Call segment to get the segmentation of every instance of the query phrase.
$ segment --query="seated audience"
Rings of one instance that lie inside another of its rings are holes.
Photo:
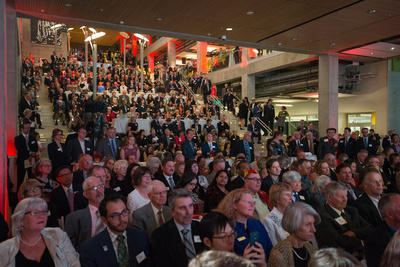
[[[222,200],[229,192],[226,187],[229,179],[227,170],[221,170],[216,173],[216,175],[214,179],[208,187],[206,192],[205,195],[204,212],[208,212],[216,208],[218,205]]]
[[[254,216],[256,219],[260,219],[264,217],[270,212],[269,209],[269,204],[270,206],[268,195],[267,193],[261,190],[261,180],[260,176],[257,171],[251,169],[246,172],[245,177],[244,187],[243,188],[248,190],[252,192],[253,198],[255,202]]]
[[[309,267],[323,267],[327,266],[334,267],[361,267],[362,265],[356,258],[347,252],[341,249],[331,248],[325,248],[317,251],[311,256],[309,263]]]
[[[149,168],[145,167],[139,167],[133,172],[132,182],[135,189],[128,195],[127,200],[127,206],[129,210],[131,216],[132,212],[142,207],[150,202],[149,196],[148,195],[151,190],[151,172]]]

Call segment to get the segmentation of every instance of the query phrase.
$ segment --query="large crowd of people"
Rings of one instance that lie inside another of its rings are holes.
[[[235,92],[226,84],[219,104],[214,85],[203,75],[186,77],[179,69],[167,68],[156,76],[146,72],[143,91],[140,87],[140,68],[129,64],[126,70],[115,63],[107,68],[99,65],[97,94],[93,94],[91,70],[87,76],[77,61],[52,55],[50,63],[45,59],[41,67],[35,67],[29,59],[24,60],[22,66],[23,96],[20,105],[20,134],[15,137],[17,177],[10,193],[11,231],[4,219],[0,222],[0,266],[146,266],[165,267],[208,266],[256,266],[397,266],[399,261],[400,195],[400,147],[398,135],[390,131],[382,140],[372,129],[361,129],[361,133],[352,133],[348,127],[340,136],[333,127],[326,130],[326,136],[320,136],[314,125],[302,123],[294,134],[284,140],[282,128],[288,114],[284,108],[276,115],[272,99],[263,104],[245,99],[237,107]],[[41,144],[36,129],[42,127],[37,92],[48,88],[49,99],[53,104],[55,129],[45,129],[52,132],[52,141],[46,146]],[[241,138],[230,126],[220,111],[225,108],[237,111],[241,127],[248,127]],[[261,136],[263,127],[254,117],[260,118],[273,132],[266,141]],[[266,142],[267,154],[256,152],[255,141]],[[138,125],[137,119],[148,119],[151,132],[146,132]],[[202,92],[203,104],[199,102],[189,91]],[[66,136],[57,123],[66,125],[72,132]],[[187,127],[182,118],[190,120],[191,126]],[[204,118],[207,124],[199,123]]]

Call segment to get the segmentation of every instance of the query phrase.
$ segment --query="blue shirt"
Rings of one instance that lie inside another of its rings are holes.
[[[265,259],[267,263],[271,250],[273,246],[266,230],[262,223],[258,220],[250,218],[247,221],[247,229],[245,229],[244,224],[239,222],[236,222],[235,230],[237,234],[237,236],[234,242],[234,250],[237,255],[243,256],[244,250],[249,243],[250,242],[250,238],[249,234],[253,232],[258,232],[258,237],[257,241],[263,246],[265,254]]]

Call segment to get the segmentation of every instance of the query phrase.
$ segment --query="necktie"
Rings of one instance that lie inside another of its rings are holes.
[[[309,148],[311,153],[314,154],[314,148],[311,140],[307,141],[309,142]]]
[[[164,224],[164,220],[163,218],[162,211],[161,209],[157,212],[158,222],[158,226],[160,226]]]
[[[248,162],[251,162],[251,157],[250,150],[248,142],[243,142],[245,151],[246,159]]]
[[[364,147],[367,148],[368,146],[368,138],[364,138]]]
[[[350,219],[344,211],[342,212],[340,213],[342,214],[340,214],[342,218],[343,218],[348,222],[349,222],[349,218]]]
[[[170,185],[171,189],[174,189],[175,185],[174,180],[172,176],[169,176],[168,179],[168,181]]]
[[[111,139],[111,143],[112,153],[115,160],[116,158],[116,150],[115,139]]]
[[[94,235],[96,235],[102,231],[104,230],[104,225],[100,217],[99,211],[97,209],[96,214],[96,220],[95,231]]]
[[[73,192],[71,188],[68,188],[67,193],[68,191],[68,201],[71,213],[72,212],[74,211],[74,196]]]
[[[120,267],[129,267],[129,259],[128,250],[126,245],[124,241],[125,239],[125,237],[121,234],[122,235],[118,235],[116,239],[117,243],[117,247],[118,263]]]
[[[26,135],[24,136],[27,149],[29,152],[29,137],[30,136]]]
[[[188,237],[189,231],[188,229],[184,229],[180,232],[182,232],[184,247],[185,245],[185,251],[188,258],[189,259],[191,259],[195,257],[195,256],[194,247],[193,249],[192,244],[189,239],[190,237],[189,235]]]

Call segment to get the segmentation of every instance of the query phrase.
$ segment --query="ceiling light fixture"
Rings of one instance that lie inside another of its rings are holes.
[[[336,46],[336,43],[334,42],[330,42],[330,46],[332,47]]]
[[[298,39],[296,37],[292,37],[291,39],[292,41],[296,41]]]
[[[70,3],[66,3],[65,6],[68,7],[72,7],[72,4]]]
[[[88,37],[84,40],[86,42],[99,38],[105,35],[105,32],[99,32],[95,33]]]
[[[372,52],[369,54],[374,55],[374,53]]]
[[[156,20],[158,21],[162,21],[164,19],[161,17],[157,17]]]
[[[230,27],[228,27],[227,26],[226,31],[232,31],[234,29]]]
[[[373,14],[376,13],[376,9],[370,9],[366,12],[369,14]]]
[[[41,9],[40,12],[43,13],[46,11],[43,9]]]
[[[246,15],[252,15],[256,12],[252,11],[248,11],[247,10]]]
[[[390,50],[393,50],[391,51],[395,50],[395,47],[391,47]]]
[[[102,12],[105,10],[102,8],[100,8],[99,11]]]
[[[282,46],[282,43],[280,42],[279,41],[278,46]]]
[[[120,22],[120,24],[124,24],[125,23],[122,19]]]

